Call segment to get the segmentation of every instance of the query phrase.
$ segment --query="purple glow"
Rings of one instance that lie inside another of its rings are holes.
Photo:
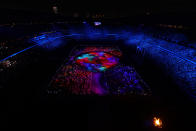
[[[94,25],[97,26],[101,25],[103,23],[99,22],[94,22]]]

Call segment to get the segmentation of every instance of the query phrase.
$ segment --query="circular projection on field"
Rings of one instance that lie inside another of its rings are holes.
[[[87,70],[95,72],[100,72],[105,71],[110,68],[116,66],[119,62],[119,58],[109,53],[103,52],[89,52],[87,53],[82,54],[78,56],[77,55],[76,62],[76,63],[86,68]]]

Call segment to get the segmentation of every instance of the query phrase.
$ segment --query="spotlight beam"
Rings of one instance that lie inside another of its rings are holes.
[[[12,57],[17,55],[30,49],[40,45],[47,44],[45,43],[39,43],[37,44],[36,44],[32,46],[28,47],[24,49],[9,56],[0,60],[0,62],[2,62]],[[55,40],[59,38],[65,37],[67,35],[63,35],[65,36],[55,37]]]
[[[16,55],[28,50],[38,45],[38,44],[31,46],[24,49],[9,56],[5,58],[0,60],[0,62],[2,62]]]

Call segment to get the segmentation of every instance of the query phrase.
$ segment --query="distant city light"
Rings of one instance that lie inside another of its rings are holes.
[[[153,124],[155,127],[162,128],[162,120],[161,122],[160,118],[154,117],[153,122]]]
[[[57,6],[53,6],[52,8],[54,13],[57,14],[58,14],[58,7]]]
[[[103,23],[99,22],[94,22],[94,25],[97,26],[101,25]]]

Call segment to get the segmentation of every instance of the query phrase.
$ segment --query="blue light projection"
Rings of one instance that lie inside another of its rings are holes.
[[[109,70],[105,72],[105,79],[106,77],[108,87],[113,87],[112,89],[108,89],[114,94],[125,94],[140,95],[150,95],[151,93],[151,91],[147,84],[144,82],[134,68],[130,66],[121,65],[116,67],[113,70]]]
[[[81,29],[72,27],[72,28],[69,29],[69,34],[66,34],[66,35],[60,32],[50,32],[40,33],[42,34],[38,36],[30,39],[30,43],[31,42],[37,43],[35,45],[28,47],[9,56],[1,60],[0,61],[1,62],[10,58],[25,51],[34,47],[39,46],[45,49],[50,50],[60,47],[62,44],[66,44],[66,42],[61,40],[63,39],[61,38],[72,38],[80,40],[83,39],[97,40],[101,39],[101,40],[110,38],[116,40],[116,39],[120,39],[123,34],[119,35],[117,31],[114,33],[111,31],[104,29],[96,29],[88,24],[88,23],[83,24],[85,25],[84,28]]]
[[[28,50],[38,45],[38,44],[31,46],[22,50],[11,55],[5,58],[0,60],[0,62],[2,62],[8,59],[14,57],[12,56],[16,56],[16,55]]]
[[[120,28],[116,30],[113,28],[106,28],[108,27],[101,28],[97,28],[88,24],[89,23],[85,23],[82,27],[78,28],[79,27],[71,27],[73,26],[69,27],[69,28],[67,32],[69,32],[69,36],[67,34],[66,37],[69,37],[73,38],[77,40],[81,40],[85,39],[90,40],[115,40],[124,39],[130,36],[127,35],[130,35],[130,31],[128,32],[124,30],[121,28]]]
[[[164,40],[157,39],[147,35],[142,32],[134,32],[130,30],[128,31],[122,29],[116,30],[107,28],[101,29],[97,29],[93,27],[86,23],[84,27],[84,28],[77,29],[79,28],[70,28],[69,31],[69,35],[64,35],[65,38],[71,37],[75,39],[79,39],[80,40],[85,38],[89,40],[90,39],[96,40],[99,39],[107,39],[114,38],[114,40],[121,39],[125,40],[127,44],[135,44],[138,50],[151,55],[152,58],[156,61],[165,65],[167,70],[173,72],[174,78],[182,78],[191,85],[196,87],[194,76],[195,76],[195,67],[196,61],[195,53],[196,55],[195,49],[188,48],[177,44],[167,42]],[[175,35],[175,40],[179,39],[180,41],[182,35]],[[187,70],[187,65],[188,67],[189,70]]]
[[[143,52],[143,54],[149,54],[145,56],[151,57],[155,62],[161,66],[163,66],[177,83],[180,87],[188,93],[196,100],[196,59],[195,61],[196,54],[196,50],[193,48],[186,47],[184,46],[158,39],[152,37],[143,33],[144,34],[139,34],[131,36],[126,42],[126,44],[130,45],[134,45],[139,50]]]
[[[50,50],[58,47],[62,45],[63,44],[65,44],[65,42],[63,43],[61,39],[59,39],[64,37],[66,36],[59,32],[53,32],[51,33],[46,33],[39,36],[35,37],[32,39],[30,40],[38,44],[40,45],[38,46],[44,47],[42,48],[48,49]]]
[[[62,44],[62,40],[58,38],[62,38],[66,36],[64,36],[59,32],[53,32],[51,33],[46,33],[39,36],[35,37],[30,40],[31,41],[35,42],[36,44],[26,48],[22,50],[10,55],[11,56],[7,56],[7,57],[0,60],[0,62],[4,61],[13,57],[32,48],[39,46],[44,48],[47,49],[53,49],[58,47]]]
[[[61,39],[72,38],[78,40],[84,40],[82,39],[93,40],[116,40],[123,39],[128,46],[133,46],[137,48],[135,49],[145,55],[149,57],[164,67],[173,78],[178,83],[180,87],[185,90],[192,96],[196,99],[196,49],[194,48],[187,47],[177,44],[178,42],[186,40],[185,36],[181,34],[175,34],[171,35],[171,41],[176,41],[176,43],[168,42],[165,40],[163,40],[152,37],[152,35],[144,33],[146,31],[136,31],[134,29],[127,27],[122,27],[117,29],[112,27],[97,28],[88,24],[86,21],[81,27],[69,26],[66,33],[59,32],[43,33],[42,35],[35,37],[30,40],[36,44],[25,49],[11,55],[1,60],[0,61],[1,62],[30,49],[34,47],[39,46],[42,48],[51,50],[59,47],[63,44],[66,44]]]
[[[97,28],[88,24],[89,23],[85,23],[84,22],[83,27],[79,27],[70,26],[68,30],[68,34],[66,35],[57,35],[57,36],[67,38],[72,38],[78,40],[86,39],[89,40],[117,40],[121,39],[125,41],[125,44],[127,44],[127,46],[132,46],[136,47],[136,50],[143,54],[143,57],[150,56],[151,58],[152,59],[163,66],[173,78],[178,83],[180,87],[185,90],[196,99],[196,52],[195,48],[191,48],[187,47],[177,44],[178,42],[187,40],[185,36],[181,34],[177,34],[169,35],[172,37],[164,39],[166,39],[164,40],[160,38],[159,39],[152,37],[151,32],[143,30],[136,31],[136,30],[129,27],[122,27],[117,29],[115,28],[109,27],[101,28]],[[46,43],[46,42],[51,40],[52,41],[56,40],[56,36],[48,39],[44,41],[45,37],[42,36],[38,41],[40,41],[37,43]],[[169,42],[165,41],[170,38],[172,42]],[[145,56],[145,54],[149,54],[147,55]],[[146,32],[147,34],[143,33]],[[176,43],[171,43],[174,42]]]

